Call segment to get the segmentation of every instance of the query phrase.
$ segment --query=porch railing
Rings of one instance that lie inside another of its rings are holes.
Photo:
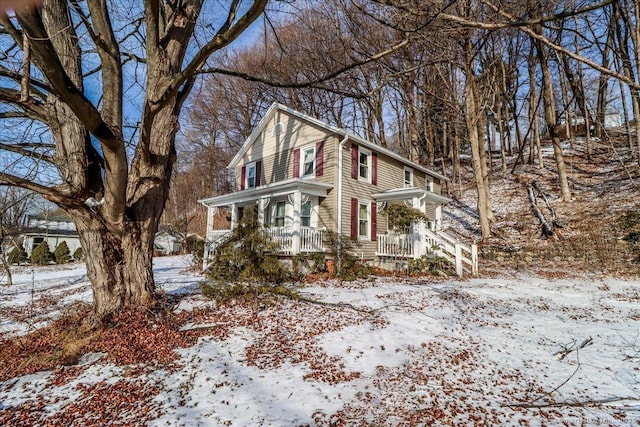
[[[476,244],[466,245],[445,233],[441,231],[436,232],[431,230],[426,230],[427,249],[429,253],[434,253],[448,259],[451,263],[455,265],[456,273],[461,277],[464,271],[470,272],[473,276],[478,274],[478,253]]]
[[[278,252],[283,254],[290,255],[294,255],[294,228],[289,226],[282,227],[268,227],[264,229],[271,242],[278,244]],[[323,240],[325,230],[323,228],[305,227],[301,227],[300,234],[300,252],[320,252],[324,251]],[[231,230],[209,230],[207,233],[207,242],[205,249],[203,260],[203,268],[206,268],[209,264],[216,248],[223,243],[230,236]]]
[[[300,234],[300,252],[320,252],[324,251],[323,241],[324,229],[311,227],[301,227]],[[272,242],[275,242],[279,244],[281,253],[290,254],[294,254],[293,244],[294,228],[289,226],[283,227],[269,227],[265,229]]]
[[[389,257],[412,258],[414,257],[414,239],[413,235],[405,234],[385,234],[377,236],[377,256]]]

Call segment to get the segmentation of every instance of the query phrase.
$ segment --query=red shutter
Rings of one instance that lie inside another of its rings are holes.
[[[356,198],[351,198],[351,237],[355,239],[358,237],[358,201]]]
[[[255,175],[256,173],[255,180],[255,187],[257,187],[261,185],[261,177],[262,161],[257,161],[255,167]]]
[[[373,241],[377,241],[377,205],[375,201],[371,201],[371,210],[370,208],[371,215],[371,240]]]
[[[293,174],[294,178],[296,178],[300,177],[300,150],[299,148],[294,150],[293,155]]]
[[[324,141],[321,141],[316,144],[315,159],[315,176],[323,176],[323,166],[324,157],[323,155]]]
[[[377,185],[377,164],[378,156],[376,152],[372,152],[372,165],[371,178],[371,182],[373,185]]]
[[[241,175],[240,190],[244,190],[245,188],[246,170],[246,166],[242,166],[241,171]]]
[[[352,167],[351,175],[353,179],[358,179],[358,165],[359,167],[358,158],[358,146],[356,145],[352,145],[352,163],[351,161]]]

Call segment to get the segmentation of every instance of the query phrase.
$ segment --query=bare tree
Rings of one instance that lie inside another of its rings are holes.
[[[204,0],[124,0],[117,2],[102,0],[44,0],[41,6],[23,8],[12,14],[0,11],[0,47],[7,60],[0,66],[2,118],[30,126],[32,141],[26,144],[5,135],[0,148],[22,156],[23,162],[0,173],[0,182],[32,190],[64,209],[75,221],[86,259],[88,278],[92,281],[96,319],[105,318],[124,307],[154,305],[156,298],[152,269],[153,240],[167,198],[171,175],[176,158],[175,141],[181,110],[194,85],[196,76],[211,55],[235,41],[265,10],[267,0],[217,2],[203,9]],[[133,104],[139,107],[135,136],[127,131],[125,118]],[[120,9],[129,10],[129,14],[120,13]]]
[[[20,243],[18,238],[24,227],[28,212],[34,197],[33,193],[13,187],[6,187],[0,187],[0,259],[6,275],[7,285],[12,286],[12,279],[11,268],[8,257],[10,253],[9,249],[20,249]]]

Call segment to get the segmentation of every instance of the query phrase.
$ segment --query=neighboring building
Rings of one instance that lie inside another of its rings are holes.
[[[238,222],[246,209],[256,209],[259,219],[265,226],[272,239],[280,242],[282,256],[292,256],[302,252],[325,252],[324,235],[327,230],[356,238],[362,243],[359,255],[371,263],[384,266],[391,260],[416,258],[433,252],[433,248],[440,244],[438,252],[455,263],[458,274],[462,274],[465,263],[474,274],[477,270],[477,254],[475,246],[466,246],[441,233],[442,206],[451,200],[441,195],[441,187],[447,178],[399,155],[352,134],[279,104],[274,103],[228,165],[235,177],[235,192],[201,200],[209,208],[204,262],[206,267],[215,248]],[[425,213],[429,220],[426,224],[416,224],[404,234],[397,234],[388,229],[384,209],[390,203],[404,203]],[[219,208],[228,212],[228,229],[219,229]]]
[[[179,254],[182,250],[182,243],[185,238],[181,235],[176,233],[172,233],[167,231],[161,231],[156,234],[154,240],[154,248],[156,253],[163,255],[170,255]]]
[[[30,257],[32,251],[42,242],[46,240],[52,253],[58,245],[63,241],[65,241],[69,249],[71,256],[81,246],[75,225],[71,219],[65,218],[55,218],[39,216],[30,216],[27,221],[27,225],[23,234],[23,247],[28,257]]]

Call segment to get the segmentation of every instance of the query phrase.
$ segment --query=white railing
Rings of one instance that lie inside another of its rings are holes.
[[[212,242],[216,241],[220,238],[225,236],[230,233],[231,233],[231,230],[209,230],[207,233],[206,240],[210,242]]]
[[[405,234],[385,234],[377,236],[377,256],[390,257],[402,257],[414,258],[414,239],[413,235]]]
[[[205,244],[203,256],[203,270],[207,268],[209,264],[215,249],[225,241],[225,239],[231,235],[231,230],[209,230],[207,233],[207,241]]]
[[[268,236],[272,242],[278,244],[280,253],[291,254],[292,252],[293,227],[269,227],[265,229]]]
[[[447,259],[456,266],[456,273],[461,277],[465,270],[470,272],[474,275],[478,275],[478,253],[476,244],[466,245],[458,241],[454,238],[441,231],[436,232],[428,229],[425,231],[428,253],[434,253]]]
[[[324,229],[309,227],[301,227],[300,234],[300,241],[299,252],[320,252],[324,251],[323,240]],[[295,254],[294,243],[295,232],[293,227],[288,226],[284,227],[269,227],[265,229],[272,242],[278,243],[280,248],[279,251],[286,254]]]
[[[324,251],[323,240],[324,229],[315,228],[311,227],[301,227],[301,235],[300,248],[301,252],[320,252]]]

